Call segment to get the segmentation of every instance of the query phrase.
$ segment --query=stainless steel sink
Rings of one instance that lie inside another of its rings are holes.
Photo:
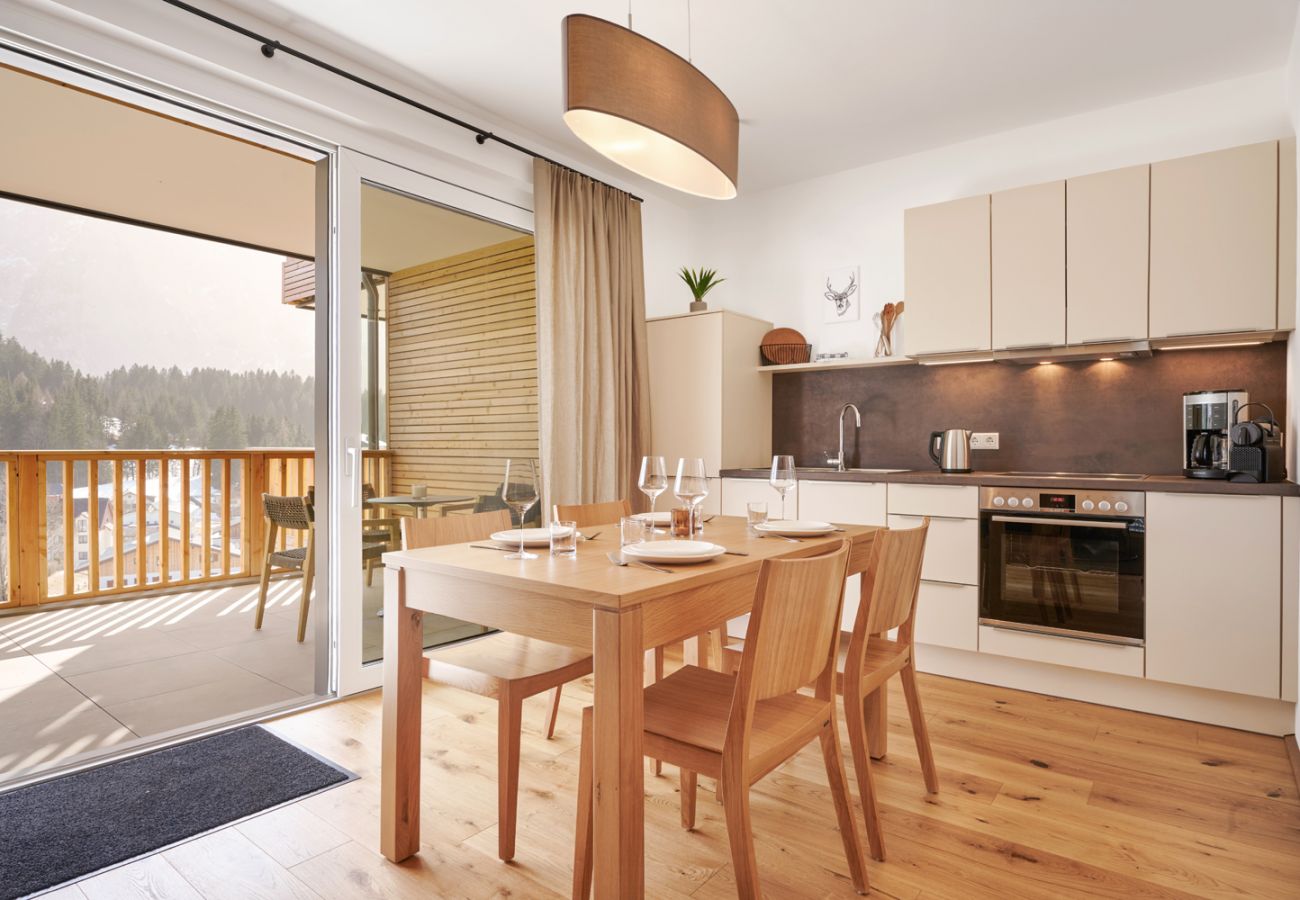
[[[902,468],[849,468],[842,471],[834,467],[797,467],[796,472],[801,473],[829,473],[852,474],[890,474],[910,471]]]

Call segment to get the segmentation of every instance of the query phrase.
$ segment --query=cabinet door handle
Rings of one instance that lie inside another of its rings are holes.
[[[1055,519],[1020,516],[1004,516],[994,515],[990,517],[992,521],[1016,524],[1035,524],[1081,528],[1096,528],[1126,530],[1129,526],[1129,522],[1118,522],[1086,519],[1086,520]]]

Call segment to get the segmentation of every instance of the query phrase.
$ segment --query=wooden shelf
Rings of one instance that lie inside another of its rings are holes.
[[[851,358],[831,359],[805,363],[777,365],[760,365],[756,367],[759,372],[776,373],[814,371],[916,364],[917,360],[906,357],[884,357],[882,358]]]

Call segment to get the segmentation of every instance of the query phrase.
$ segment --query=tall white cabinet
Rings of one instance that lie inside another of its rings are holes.
[[[771,322],[728,311],[720,310],[648,319],[647,324],[649,358],[652,453],[664,456],[671,475],[678,457],[702,457],[710,474],[717,475],[720,469],[770,465],[771,459],[772,405],[770,376],[757,371],[762,336],[773,327]],[[714,479],[703,508],[714,514],[719,510],[720,480]]]

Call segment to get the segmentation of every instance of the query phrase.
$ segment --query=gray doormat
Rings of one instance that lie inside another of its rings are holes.
[[[258,726],[245,727],[31,785],[0,793],[0,898],[10,900],[96,872],[355,777],[351,773],[285,741]]]

